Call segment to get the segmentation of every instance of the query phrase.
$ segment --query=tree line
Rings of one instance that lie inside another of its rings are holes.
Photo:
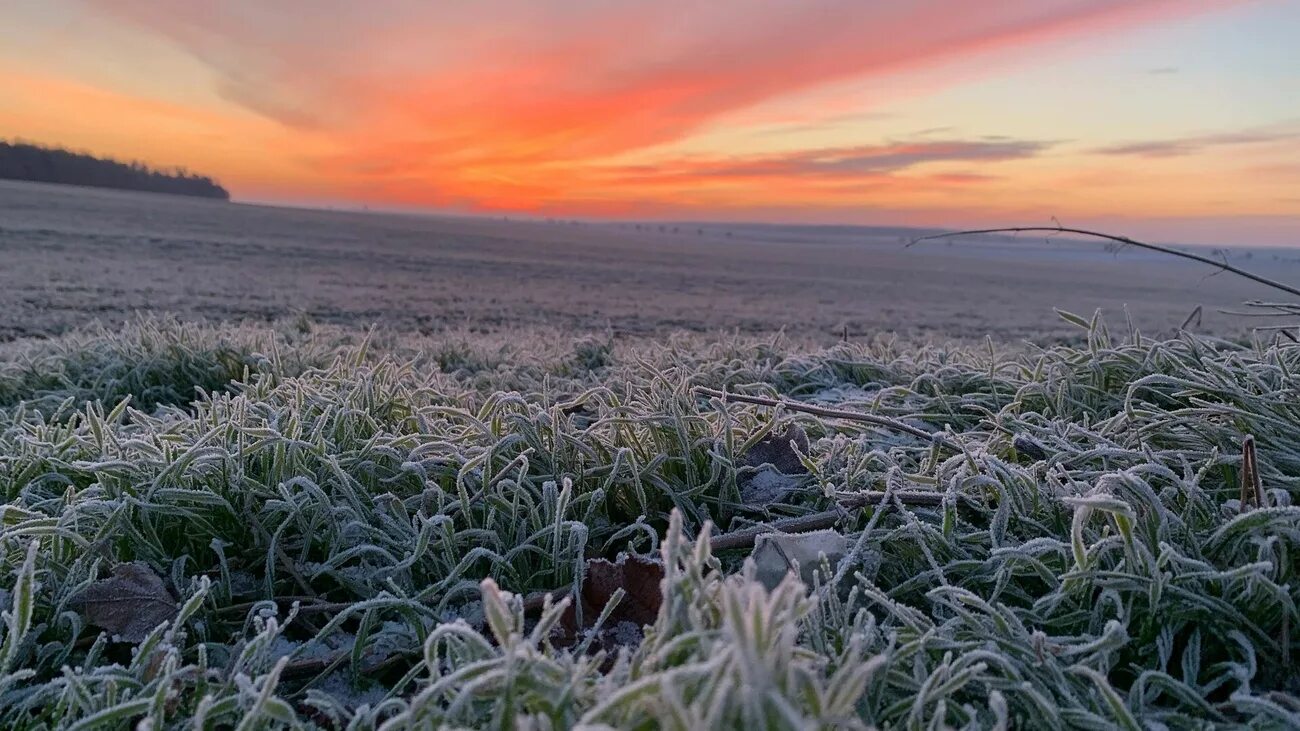
[[[228,200],[230,196],[227,190],[210,177],[199,175],[180,167],[166,170],[152,168],[138,161],[122,162],[57,148],[0,140],[0,179],[76,185],[192,196]]]

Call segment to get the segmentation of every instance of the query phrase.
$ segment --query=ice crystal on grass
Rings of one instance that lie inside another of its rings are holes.
[[[1094,320],[1079,345],[1005,352],[874,342],[815,349],[780,340],[566,342],[526,335],[508,341],[291,327],[264,330],[160,322],[5,346],[0,356],[0,725],[11,728],[316,726],[334,728],[519,727],[1078,727],[1297,726],[1300,708],[1300,345],[1240,345],[1185,335],[1170,340],[1114,339]],[[848,548],[815,570],[763,582],[745,550],[710,551],[709,536],[829,511],[869,491],[867,507],[842,507],[836,527]],[[147,565],[175,601],[175,613],[123,645],[77,612],[86,589],[119,565]],[[613,605],[583,607],[583,633],[568,645],[554,633],[583,585],[587,563],[625,553],[662,558],[659,601],[632,617]],[[870,390],[847,406],[947,435],[942,443],[865,425],[695,397],[694,386],[798,400]],[[802,486],[758,505],[741,492],[754,443],[797,427]],[[905,505],[898,493],[935,492],[933,505]]]

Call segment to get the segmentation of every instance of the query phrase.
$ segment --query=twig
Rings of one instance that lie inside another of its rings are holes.
[[[845,516],[845,508],[857,508],[878,503],[884,498],[885,492],[873,491],[852,495],[843,500],[839,508],[808,515],[779,520],[710,538],[710,548],[713,552],[752,547],[759,535],[772,532],[801,533],[832,527]],[[942,505],[944,494],[935,492],[895,492],[894,496],[904,505],[931,506]]]
[[[880,504],[886,495],[884,491],[867,491],[842,497],[837,508],[817,513],[778,520],[709,538],[710,548],[714,552],[752,547],[759,535],[772,532],[801,533],[832,527],[846,516],[845,510]],[[307,659],[291,662],[285,669],[285,677],[300,677],[318,673],[343,661],[348,653],[332,657]],[[893,492],[893,497],[903,506],[941,506],[946,495],[936,492]],[[544,607],[548,598],[553,602],[557,602],[572,594],[569,588],[530,593],[522,599],[524,611],[531,613],[539,611]],[[314,603],[299,604],[298,613],[336,613],[351,607],[351,603],[318,601]],[[256,603],[242,605],[231,605],[220,611],[246,610]],[[300,602],[304,597],[289,597]],[[881,506],[887,508],[890,502]]]
[[[912,240],[908,246],[924,241],[942,239],[968,235],[1028,232],[1045,232],[1068,233],[1098,238],[1159,252],[1203,263],[1296,296],[1300,296],[1299,288],[1258,275],[1227,263],[1202,255],[1165,246],[1138,241],[1127,237],[1108,234],[1089,230],[1057,226],[1055,227],[1015,227],[960,231],[926,235]]]
[[[694,392],[719,399],[725,402],[729,401],[784,408],[791,411],[801,412],[824,417],[866,423],[906,433],[938,444],[956,452],[961,452],[961,447],[939,432],[930,432],[891,418],[877,415],[821,407],[785,399],[776,399],[732,393],[704,387],[695,387]]]
[[[346,650],[329,656],[318,658],[307,658],[288,662],[281,673],[281,678],[300,678],[308,676],[319,675],[350,661],[351,655],[351,650]],[[388,668],[405,658],[418,653],[415,649],[408,653],[397,652],[390,654],[375,662],[368,664],[363,664],[360,669],[360,675],[372,675]]]
[[[1263,303],[1255,301],[1248,301],[1241,304],[1245,307],[1270,310],[1266,312],[1219,309],[1219,313],[1242,317],[1266,318],[1273,317],[1293,317],[1300,314],[1300,305],[1280,303]]]
[[[279,605],[289,605],[298,602],[297,615],[302,616],[317,614],[336,614],[353,606],[356,602],[330,602],[310,597],[290,596],[280,596],[268,599],[228,605],[217,609],[217,613],[225,615],[232,614],[244,614],[256,606],[271,601]]]
[[[287,679],[293,679],[317,675],[343,664],[350,658],[350,650],[325,657],[301,659],[290,661],[281,672],[281,677]]]

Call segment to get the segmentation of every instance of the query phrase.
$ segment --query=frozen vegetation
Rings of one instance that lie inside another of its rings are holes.
[[[1187,334],[1157,341],[1083,322],[1077,345],[1012,351],[871,341],[816,348],[781,339],[677,337],[613,341],[534,335],[418,336],[292,322],[268,327],[190,325],[150,318],[126,326],[9,343],[0,352],[0,726],[7,728],[598,728],[1183,728],[1201,725],[1296,728],[1300,716],[1300,345],[1230,343]],[[883,427],[701,396],[695,387],[803,401],[874,413],[940,436],[927,439]],[[761,566],[720,538],[752,527],[837,510],[836,535],[758,541]],[[799,570],[773,578],[771,555],[792,556]],[[773,455],[754,468],[759,444]]]

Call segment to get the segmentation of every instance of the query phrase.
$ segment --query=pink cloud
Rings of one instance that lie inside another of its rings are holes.
[[[1094,152],[1110,155],[1128,155],[1146,157],[1176,157],[1194,154],[1214,148],[1281,142],[1300,142],[1300,125],[1291,125],[1287,128],[1257,129],[1126,143],[1099,148]]]
[[[856,0],[660,0],[641,2],[527,2],[520,0],[433,3],[402,0],[379,4],[340,0],[265,2],[250,0],[180,4],[163,0],[88,0],[107,13],[170,39],[216,71],[222,96],[282,124],[329,136],[338,154],[302,156],[301,165],[364,190],[428,198],[430,204],[479,199],[510,205],[562,195],[569,181],[585,179],[608,158],[678,141],[727,114],[843,80],[925,65],[968,53],[1029,44],[1047,44],[1060,37],[1195,12],[1221,3],[1210,0],[1006,0],[996,3],[938,0],[891,3]],[[908,162],[908,150],[893,162],[870,150],[862,157],[774,161],[792,174],[828,174],[834,165],[862,175]],[[967,149],[996,155],[996,144]]]
[[[601,176],[611,180],[642,183],[682,183],[686,181],[715,179],[744,180],[777,179],[781,180],[810,179],[849,181],[886,180],[892,174],[930,163],[957,162],[997,162],[1035,157],[1056,143],[1043,141],[1001,139],[996,141],[980,140],[933,140],[896,142],[880,145],[805,150],[778,154],[723,158],[689,158],[661,161],[650,164],[618,166],[600,169]],[[991,179],[987,176],[967,173],[947,173],[935,179],[951,182],[971,183]]]

